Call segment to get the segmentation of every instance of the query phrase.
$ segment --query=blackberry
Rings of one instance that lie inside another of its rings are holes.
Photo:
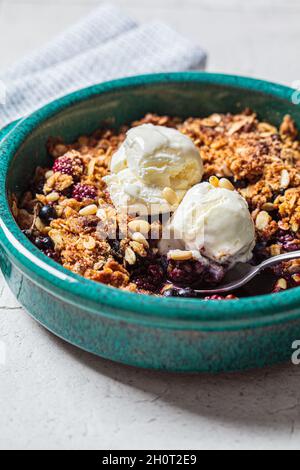
[[[206,300],[232,300],[237,299],[237,297],[233,295],[227,295],[226,297],[218,295],[211,295],[213,296],[208,296],[203,299]]]
[[[210,284],[219,284],[223,279],[225,275],[225,271],[224,267],[215,263],[210,263],[207,268],[207,272],[205,275],[205,281]]]
[[[143,258],[143,265],[137,269],[133,270],[132,275],[133,280],[139,288],[148,291],[155,293],[160,291],[165,280],[165,272],[159,258],[152,256],[154,255],[149,254],[148,258]]]
[[[294,240],[283,244],[283,249],[288,252],[291,252],[299,250],[300,246],[298,242],[299,242],[298,240]]]
[[[65,154],[67,155],[58,158],[55,162],[53,166],[53,170],[54,172],[58,172],[74,177],[78,177],[82,175],[83,173],[83,165],[81,159],[77,156],[68,156],[68,154]]]
[[[207,301],[210,300],[224,300],[224,297],[217,295],[211,295],[213,296],[208,296],[203,299]]]
[[[82,185],[78,183],[74,186],[73,190],[72,195],[73,198],[80,202],[84,200],[85,199],[89,199],[93,200],[96,199],[97,195],[97,191],[95,187],[93,186],[86,185]]]
[[[168,267],[168,279],[176,285],[190,286],[201,283],[206,270],[206,265],[198,261],[192,261],[178,262],[170,261]]]
[[[134,281],[138,288],[149,292],[155,293],[157,290],[157,286],[155,285],[151,282],[152,280],[145,277],[139,278],[139,277],[134,280]]]

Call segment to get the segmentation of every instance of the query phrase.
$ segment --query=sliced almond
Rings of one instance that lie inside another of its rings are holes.
[[[64,247],[64,241],[62,236],[59,230],[56,230],[54,229],[49,232],[49,235],[54,243],[57,250],[62,250]]]
[[[294,274],[299,274],[300,276],[300,261],[298,260],[296,260],[291,263],[291,264],[288,268],[289,273]]]
[[[137,242],[141,244],[147,249],[149,249],[149,244],[148,242],[142,233],[138,232],[136,232],[132,234],[131,237],[132,240]]]
[[[193,258],[193,254],[191,251],[177,250],[171,250],[168,254],[168,258],[173,260],[176,261],[185,261],[189,260]]]
[[[272,203],[264,203],[262,207],[263,211],[270,212],[271,212],[277,209],[276,205]]]
[[[239,131],[247,124],[251,124],[254,120],[254,116],[249,116],[251,117],[246,117],[237,122],[233,123],[228,132],[228,135],[231,136],[238,132]]]
[[[176,193],[173,189],[169,187],[165,187],[162,193],[164,199],[172,206],[178,205],[179,201],[178,197]]]
[[[234,191],[235,189],[235,188],[231,182],[226,178],[222,178],[219,182],[219,187],[223,189],[228,189],[226,190]]]
[[[88,176],[92,176],[94,173],[96,163],[96,159],[94,157],[89,163],[87,169]]]
[[[256,219],[256,228],[261,231],[265,230],[269,224],[269,223],[271,219],[270,215],[265,211],[261,211],[258,215]]]
[[[127,247],[125,251],[125,258],[126,262],[130,265],[134,265],[135,264],[137,259],[135,254],[133,250],[129,247]]]
[[[150,229],[150,225],[147,221],[138,219],[136,219],[129,222],[128,225],[129,230],[133,232],[139,232],[143,234],[143,235],[147,235],[149,233]]]
[[[220,179],[215,176],[211,176],[209,179],[209,183],[213,186],[217,188],[218,186],[219,188]]]
[[[300,285],[300,274],[294,274],[292,277],[294,281],[297,285]]]
[[[147,252],[143,244],[140,243],[136,241],[131,241],[130,243],[130,247],[132,248],[135,253],[144,258],[145,257],[147,256]]]
[[[58,192],[53,192],[51,193],[46,196],[47,202],[55,202],[59,200],[60,196]]]
[[[280,187],[283,189],[285,189],[289,187],[290,183],[290,177],[289,172],[285,169],[283,170],[282,171],[280,181]]]
[[[94,269],[96,270],[100,270],[104,267],[105,263],[105,260],[102,260],[98,261],[96,264],[95,262]]]
[[[98,209],[98,208],[94,203],[83,208],[79,211],[79,215],[84,216],[95,215],[97,213]]]
[[[278,288],[282,290],[286,290],[288,286],[287,283],[287,281],[283,278],[282,278],[278,280],[276,284],[276,288]]]

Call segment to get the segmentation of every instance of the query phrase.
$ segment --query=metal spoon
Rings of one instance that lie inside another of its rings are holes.
[[[240,288],[248,283],[255,277],[267,268],[271,267],[282,262],[291,260],[300,259],[300,250],[276,256],[266,260],[257,266],[253,266],[248,264],[242,263],[237,264],[234,269],[228,272],[225,278],[226,284],[220,286],[216,288],[212,289],[195,290],[196,293],[203,294],[221,294],[231,292],[236,290]]]

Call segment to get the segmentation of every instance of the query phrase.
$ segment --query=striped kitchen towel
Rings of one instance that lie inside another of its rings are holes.
[[[155,72],[189,70],[204,69],[206,61],[206,55],[202,48],[182,36],[166,25],[160,22],[154,22],[139,26],[130,18],[116,7],[109,5],[104,5],[95,10],[79,23],[70,28],[47,45],[39,50],[32,53],[0,74],[1,87],[0,114],[0,123],[1,127],[18,118],[26,115],[50,101],[65,94],[86,86],[112,79],[139,74]]]

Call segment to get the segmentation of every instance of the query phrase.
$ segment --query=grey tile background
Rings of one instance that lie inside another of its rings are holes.
[[[96,358],[76,349],[53,337],[28,317],[14,299],[0,277],[0,332],[1,350],[6,349],[6,361],[0,358],[0,448],[95,449],[212,449],[294,449],[299,447],[300,432],[299,367],[285,365],[259,371],[214,377],[206,376],[181,376],[148,372],[124,367]],[[299,49],[300,43],[300,0],[120,0],[115,2],[121,5],[140,21],[156,18],[163,19],[185,34],[195,39],[210,53],[208,70],[252,75],[289,84],[300,79]],[[16,60],[32,48],[38,47],[93,8],[98,2],[91,0],[0,0],[0,68]]]

